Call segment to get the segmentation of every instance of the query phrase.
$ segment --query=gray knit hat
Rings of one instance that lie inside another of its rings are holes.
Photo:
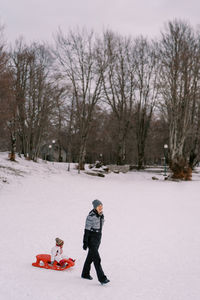
[[[96,199],[92,202],[94,209],[96,209],[99,205],[103,205],[101,201],[97,199]]]
[[[55,241],[56,241],[56,245],[60,246],[64,244],[64,241],[59,238],[56,238]]]

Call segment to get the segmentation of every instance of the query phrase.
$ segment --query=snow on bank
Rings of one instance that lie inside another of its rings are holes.
[[[19,158],[17,164],[6,161],[6,154],[0,154],[0,172],[0,177],[6,177],[8,183],[2,183],[0,190],[0,223],[1,233],[0,256],[0,299],[7,300],[22,300],[26,299],[39,300],[113,299],[162,300],[200,300],[199,280],[200,276],[200,236],[199,232],[200,220],[199,216],[200,204],[200,186],[197,173],[194,181],[181,183],[161,181],[151,181],[152,174],[144,172],[132,172],[125,174],[110,174],[103,178],[89,176],[83,173],[78,175],[76,169],[66,173],[67,164],[49,163],[40,162],[34,163]],[[91,201],[96,198],[101,199],[104,204],[105,224],[100,252],[102,257],[102,264],[106,274],[111,281],[108,286],[100,286],[97,280],[94,268],[90,271],[94,281],[85,281],[80,278],[82,267],[86,254],[82,249],[82,238],[86,214],[91,208]],[[77,259],[75,268],[60,272],[31,267],[31,263],[35,260],[35,255],[39,253],[49,253],[57,236],[65,240],[64,249],[67,255]]]

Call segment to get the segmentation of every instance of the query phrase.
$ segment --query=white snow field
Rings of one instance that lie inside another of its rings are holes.
[[[126,174],[109,174],[104,178],[90,176],[83,173],[78,175],[76,170],[67,171],[67,164],[51,163],[40,162],[36,163],[17,158],[17,163],[7,161],[7,153],[0,153],[0,300],[22,300],[26,299],[37,300],[95,300],[104,299],[127,300],[200,300],[200,179],[198,173],[194,177],[194,182],[172,182],[164,181],[160,175],[160,180],[154,181],[150,178],[154,175],[146,172],[130,172]],[[91,272],[94,280],[88,281],[80,278],[82,268],[87,252],[82,249],[82,242],[85,220],[88,213],[91,209],[91,203],[95,198],[100,199],[104,205],[105,224],[103,231],[102,242],[99,250],[101,255],[103,268],[110,281],[108,285],[100,286],[93,266]],[[69,257],[76,258],[76,267],[61,272],[32,267],[36,254],[43,253],[49,253],[57,236],[65,240],[64,251]]]

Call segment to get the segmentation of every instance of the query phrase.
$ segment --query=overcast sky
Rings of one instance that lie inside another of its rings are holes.
[[[141,34],[152,37],[157,36],[166,21],[171,20],[175,18],[187,20],[194,26],[200,23],[200,0],[109,0],[0,0],[0,22],[5,25],[5,36],[8,42],[14,42],[20,35],[24,36],[27,42],[34,40],[41,41],[52,41],[52,34],[56,32],[59,26],[64,31],[77,26],[82,27],[92,28],[96,31],[99,32],[106,28],[128,35],[137,35]]]

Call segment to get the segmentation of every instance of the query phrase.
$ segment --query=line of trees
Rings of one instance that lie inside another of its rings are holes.
[[[200,160],[200,33],[184,21],[175,20],[168,23],[157,40],[149,40],[141,36],[135,38],[122,36],[109,30],[97,36],[93,31],[79,30],[70,30],[65,33],[59,30],[55,36],[54,45],[50,47],[44,44],[34,43],[27,45],[23,39],[18,39],[13,48],[9,50],[1,33],[0,44],[0,150],[10,150],[10,158],[14,160],[16,152],[35,161],[41,154],[42,147],[54,138],[59,152],[59,161],[62,161],[62,151],[66,152],[68,161],[78,162],[79,170],[83,170],[86,162],[93,162],[101,158],[105,163],[134,164],[140,169],[147,164],[159,163],[163,153],[163,145],[168,144],[169,148],[167,160],[175,178],[190,179],[192,169]]]

